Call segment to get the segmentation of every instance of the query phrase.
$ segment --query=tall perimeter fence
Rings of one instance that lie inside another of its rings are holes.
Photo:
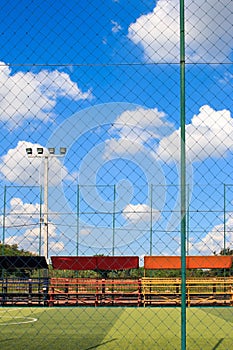
[[[0,180],[0,274],[0,345],[2,349],[114,349],[232,349],[233,289],[232,266],[233,240],[233,119],[232,115],[233,71],[233,9],[231,0],[150,0],[136,1],[110,0],[19,2],[3,0],[0,5],[1,56],[0,61]]]

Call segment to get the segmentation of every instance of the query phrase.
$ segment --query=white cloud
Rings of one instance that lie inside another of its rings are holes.
[[[105,158],[108,159],[120,156],[125,156],[129,154],[136,155],[143,150],[143,145],[147,142],[158,140],[164,135],[170,134],[174,129],[174,125],[166,120],[166,114],[156,108],[150,109],[145,109],[140,107],[132,111],[128,110],[122,113],[115,121],[111,130],[112,133],[115,138],[110,139],[106,141],[105,154]]]
[[[233,119],[228,110],[223,110],[217,111],[207,105],[200,107],[199,115],[194,115],[190,124],[186,125],[186,150],[187,160],[192,161],[201,161],[209,157],[214,157],[219,158],[225,156],[228,151],[233,151]],[[168,162],[174,160],[179,161],[180,157],[180,129],[174,132],[169,136],[162,139],[157,150],[157,157]]]
[[[53,242],[50,247],[49,251],[50,255],[56,254],[62,251],[63,251],[65,246],[63,242],[59,241],[61,242]]]
[[[69,75],[64,72],[43,70],[38,73],[26,72],[18,72],[13,75],[10,67],[3,62],[0,62],[0,120],[6,122],[10,128],[15,128],[22,124],[26,119],[38,119],[47,122],[52,116],[52,112],[57,102],[57,98],[64,97],[76,100],[84,100],[92,97],[91,91],[83,92],[76,83],[71,80]]]
[[[38,254],[39,250],[39,245],[40,235],[42,235],[41,255],[42,253],[43,255],[43,230],[42,233],[38,227],[31,229],[27,229],[24,234],[20,235],[13,235],[9,237],[6,238],[5,243],[10,245],[17,244],[19,248],[19,249],[23,249],[30,252]],[[62,251],[63,250],[65,245],[62,241],[58,241],[56,238],[57,234],[56,233],[56,227],[53,223],[49,222],[48,228],[49,246],[49,254],[52,255]]]
[[[141,144],[136,142],[137,141],[129,141],[131,140],[120,138],[122,139],[111,139],[106,141],[105,144],[105,148],[104,159],[107,160],[112,159],[116,157],[125,157],[130,154],[131,155],[135,155],[142,150],[142,146]]]
[[[43,206],[38,203],[33,204],[31,203],[24,203],[21,198],[13,197],[10,201],[10,207],[5,216],[5,227],[11,229],[20,229],[27,226],[31,226],[36,224],[38,225],[40,221],[40,217],[43,212]],[[51,237],[55,237],[56,226],[51,222],[49,222],[49,233]],[[58,216],[54,213],[49,211],[49,216],[53,218]],[[0,225],[3,225],[3,214],[0,218]],[[28,230],[29,233],[32,230]],[[33,228],[33,232],[35,232],[34,230]]]
[[[14,212],[14,214],[21,214],[25,212],[26,213],[30,213],[31,215],[38,214],[40,211],[40,206],[39,204],[23,203],[22,199],[16,197],[11,199],[10,204],[11,208],[11,212]]]
[[[90,228],[84,228],[80,230],[80,235],[85,235],[83,236],[87,235],[90,235],[92,232]]]
[[[229,60],[229,56],[232,50],[233,42],[233,25],[232,27],[233,18],[232,5],[230,1],[226,2],[217,0],[213,0],[210,2],[203,0],[188,0],[185,5],[186,52],[187,60],[194,62],[202,61],[207,62],[225,62]],[[152,12],[141,16],[133,23],[129,27],[128,32],[128,36],[135,44],[139,45],[143,48],[146,59],[153,62],[178,62],[180,54],[179,41],[179,1],[158,0],[155,7]]]
[[[233,74],[229,73],[230,72],[225,72],[222,78],[220,79],[219,80],[220,83],[231,88],[233,83]]]
[[[10,209],[6,216],[5,217],[5,226],[8,228],[20,228],[24,226],[29,226],[39,222],[40,208],[40,204],[23,203],[22,199],[18,198],[15,197],[10,200]],[[0,224],[3,225],[3,216],[1,216],[0,219]]]
[[[40,212],[43,211],[43,205],[40,209],[40,204],[24,203],[21,198],[14,197],[10,201],[10,207],[5,216],[1,215],[0,218],[0,224],[2,227],[4,223],[7,233],[5,240],[5,243],[10,245],[17,244],[19,248],[28,251],[38,254],[39,250],[40,238],[42,243],[41,248],[42,253],[43,251],[43,225],[41,228],[39,227],[40,219]],[[65,246],[61,239],[58,237],[57,230],[57,226],[53,222],[49,221],[48,223],[49,253],[52,255],[63,250]],[[64,236],[63,232],[62,234],[59,234],[60,237]],[[12,232],[18,232],[18,234],[12,234]],[[25,230],[24,234],[21,232]]]
[[[213,227],[213,229],[209,232],[201,239],[195,242],[191,240],[189,244],[189,246],[190,254],[195,254],[212,255],[215,253],[219,254],[220,252],[224,247],[224,225],[220,224]],[[226,248],[230,248],[231,249],[233,248],[232,244],[233,240],[233,219],[231,216],[227,221],[225,225],[225,229]]]
[[[16,230],[21,233],[23,229],[27,228],[23,234],[9,234],[13,231],[9,231],[7,237],[6,235],[5,243],[10,245],[17,244],[19,248],[28,251],[38,254],[39,250],[39,243],[41,238],[42,244],[41,249],[43,252],[43,227],[39,228],[40,216],[40,204],[23,203],[22,199],[18,198],[12,198],[10,202],[10,209],[5,218],[5,227],[9,230]],[[64,243],[57,240],[57,229],[55,224],[51,222],[48,223],[49,249],[50,254],[56,253],[64,249]],[[3,225],[3,215],[0,218],[0,224]],[[37,227],[31,227],[34,225]]]
[[[37,147],[43,147],[39,144],[33,144],[29,142],[23,141],[19,141],[17,145],[14,149],[10,149],[7,154],[1,157],[0,170],[1,173],[4,178],[13,183],[16,183],[22,185],[38,185],[43,183],[43,172],[44,163],[43,158],[29,158],[26,153],[26,148],[32,148],[33,154],[37,154]],[[62,179],[68,175],[67,169],[64,167],[59,159],[55,157],[50,157],[49,162],[49,185],[56,185],[60,183]],[[45,154],[49,152],[45,149],[44,149]]]
[[[149,137],[155,138],[159,138],[165,134],[173,128],[173,124],[170,123],[165,119],[166,115],[164,112],[160,111],[157,108],[147,109],[140,107],[131,111],[129,110],[124,112],[115,120],[114,124],[114,128],[119,129],[121,137],[126,138],[140,142],[147,141]]]
[[[152,221],[156,221],[158,220],[160,216],[160,212],[157,210],[153,208],[151,209],[148,205],[144,204],[136,204],[138,205],[128,204],[124,209],[122,214],[124,218],[134,224],[141,223],[139,224],[146,223],[150,223],[152,219]]]

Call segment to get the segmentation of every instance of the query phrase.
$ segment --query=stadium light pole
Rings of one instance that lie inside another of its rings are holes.
[[[28,158],[42,158],[44,161],[44,198],[43,221],[44,227],[43,231],[44,249],[44,255],[47,262],[49,258],[48,253],[48,239],[49,235],[48,230],[48,209],[49,211],[48,204],[48,190],[49,180],[48,176],[49,168],[49,159],[51,158],[55,158],[64,157],[66,153],[66,148],[64,147],[60,147],[60,153],[58,154],[55,153],[55,148],[48,148],[48,153],[43,151],[45,151],[44,147],[39,147],[36,154],[33,154],[33,149],[31,148],[26,148],[26,151]]]

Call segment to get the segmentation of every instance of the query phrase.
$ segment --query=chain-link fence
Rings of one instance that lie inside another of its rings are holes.
[[[0,215],[1,221],[0,250],[0,343],[2,349],[166,349],[231,349],[233,342],[231,334],[233,297],[232,262],[233,225],[232,220],[233,186],[232,170],[233,130],[232,106],[233,10],[231,0],[150,0],[136,1],[110,0],[19,2],[2,0],[0,7],[1,59],[0,66],[0,158]]]

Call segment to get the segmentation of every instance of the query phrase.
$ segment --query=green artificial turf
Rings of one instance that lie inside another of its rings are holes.
[[[132,349],[137,350],[159,349],[170,350],[181,349],[181,337],[180,308],[165,307],[157,308],[93,308],[89,307],[67,308],[15,308],[1,307],[0,312],[0,349],[5,350],[42,350],[65,349],[89,350],[93,349],[104,350],[121,350]],[[233,348],[233,336],[232,332],[233,322],[233,308],[217,308],[207,307],[205,308],[187,308],[187,349],[215,350],[225,350]]]

